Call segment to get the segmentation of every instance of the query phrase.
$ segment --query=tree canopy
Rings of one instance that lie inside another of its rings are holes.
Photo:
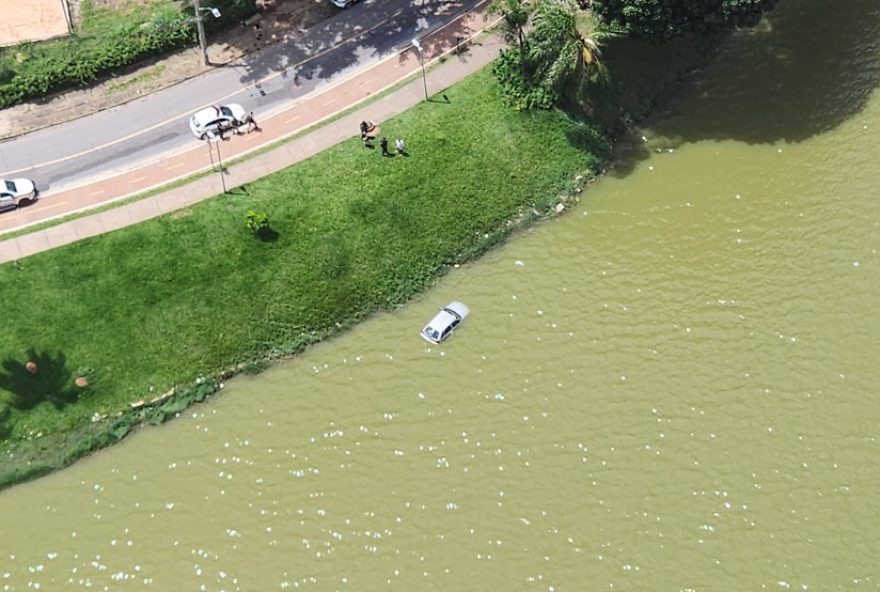
[[[589,13],[581,8],[572,0],[534,0],[527,3],[522,0],[495,0],[489,9],[503,16],[500,26],[505,38],[517,48],[504,50],[494,69],[510,102],[518,109],[549,108],[558,103],[577,102],[586,95],[589,83],[605,75],[600,48],[601,41],[611,35],[596,24]],[[530,21],[531,26],[525,34],[525,29]]]
[[[688,33],[707,31],[728,26],[754,25],[778,0],[491,0],[489,11],[500,16],[498,28],[510,46],[502,51],[493,68],[508,102],[518,109],[547,109],[556,106],[570,107],[588,106],[591,86],[608,78],[603,62],[601,48],[606,40],[620,35],[649,37],[660,40],[669,39]]]
[[[696,31],[701,31],[727,25],[741,25],[750,26],[756,24],[763,13],[773,7],[778,0],[580,0],[589,6],[590,10],[608,25],[633,35],[665,39]]]

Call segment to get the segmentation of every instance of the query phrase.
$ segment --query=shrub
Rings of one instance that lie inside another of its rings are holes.
[[[252,210],[248,210],[245,219],[245,226],[256,236],[261,236],[266,234],[270,229],[270,224],[268,216],[263,212],[255,212]]]
[[[552,89],[532,83],[523,73],[520,54],[516,48],[509,48],[503,50],[491,68],[502,89],[505,102],[510,106],[520,111],[546,109],[551,109],[554,105],[558,98],[558,93]]]
[[[76,36],[66,40],[49,44],[27,44],[15,48],[25,56],[19,64],[13,64],[1,54],[3,75],[0,79],[0,108],[5,108],[29,99],[67,88],[88,85],[102,76],[147,57],[186,45],[194,39],[193,31],[182,15],[173,13],[159,13],[143,26],[133,23],[122,23],[98,40],[85,36]]]

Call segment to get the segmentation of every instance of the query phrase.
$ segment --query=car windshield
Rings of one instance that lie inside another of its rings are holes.
[[[6,180],[5,183],[6,189],[9,191],[16,191],[16,186],[12,181]]]
[[[233,116],[232,110],[225,106],[220,106],[219,109],[222,115],[229,117]]]
[[[439,336],[439,332],[435,329],[433,327],[427,326],[429,327],[425,327],[424,331],[427,336],[432,338],[433,339],[437,339]]]

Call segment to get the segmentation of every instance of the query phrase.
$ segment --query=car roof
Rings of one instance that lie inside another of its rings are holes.
[[[212,106],[197,111],[193,116],[193,119],[201,125],[215,121],[222,117],[219,108]]]
[[[469,308],[463,303],[458,301],[454,301],[450,303],[444,308],[454,312],[459,315],[462,319],[469,314]]]
[[[19,191],[20,186],[24,185],[26,187],[35,185],[30,179],[24,178],[0,178],[0,190],[7,191]],[[15,190],[10,190],[7,185],[7,183],[11,183],[15,186]]]
[[[427,325],[435,329],[440,330],[450,325],[456,318],[455,316],[445,309],[443,309],[434,316]]]

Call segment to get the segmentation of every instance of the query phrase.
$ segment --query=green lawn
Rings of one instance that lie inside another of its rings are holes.
[[[504,109],[492,76],[487,69],[447,91],[452,104],[425,103],[381,126],[384,135],[405,137],[410,156],[381,157],[379,149],[366,150],[357,137],[296,166],[182,212],[0,266],[3,300],[15,309],[6,314],[0,340],[0,382],[21,392],[0,392],[8,402],[6,413],[0,408],[1,476],[20,469],[24,458],[39,459],[44,452],[72,446],[93,415],[126,410],[130,402],[152,396],[241,362],[301,349],[305,345],[376,310],[399,305],[424,288],[452,264],[473,257],[505,235],[508,221],[535,207],[545,209],[574,184],[575,174],[594,172],[607,156],[607,144],[598,132],[555,112],[520,114]],[[93,383],[76,402],[43,400],[48,392],[26,393],[28,377],[21,370],[30,349],[45,356],[36,376],[47,381],[43,389],[68,389],[79,368],[91,368]],[[244,227],[247,210],[267,212],[276,235],[273,240],[259,240]]]

